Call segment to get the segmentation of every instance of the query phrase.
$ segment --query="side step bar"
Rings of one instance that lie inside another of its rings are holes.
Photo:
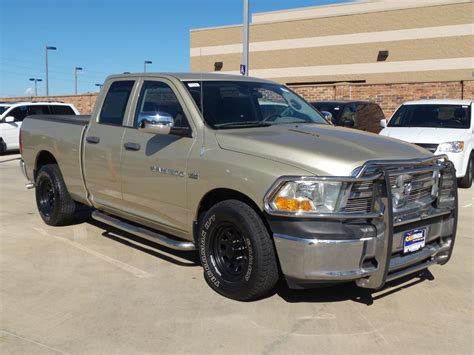
[[[169,238],[163,235],[144,228],[135,226],[124,221],[120,219],[109,215],[99,211],[95,210],[92,214],[92,218],[98,221],[112,226],[119,229],[138,236],[161,245],[168,247],[175,250],[188,251],[192,251],[196,250],[194,243],[187,241],[180,241]]]

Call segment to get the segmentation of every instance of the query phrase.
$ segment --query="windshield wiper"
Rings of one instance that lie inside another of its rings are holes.
[[[272,125],[271,123],[259,121],[245,121],[243,122],[234,122],[218,124],[214,125],[216,128],[237,128],[256,127],[268,127]]]

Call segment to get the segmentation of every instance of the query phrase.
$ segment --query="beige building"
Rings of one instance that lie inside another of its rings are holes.
[[[253,14],[250,30],[250,75],[274,80],[298,87],[340,83],[365,84],[456,82],[472,81],[474,65],[474,5],[472,0],[382,0],[378,1],[361,1],[325,6],[308,7],[282,11]],[[192,29],[190,36],[190,53],[191,71],[211,72],[222,63],[221,72],[237,74],[242,60],[242,25],[212,28]]]

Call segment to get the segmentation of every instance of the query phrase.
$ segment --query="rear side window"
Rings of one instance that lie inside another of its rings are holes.
[[[50,107],[53,114],[58,115],[75,115],[75,113],[73,109],[69,106],[57,105],[51,105]]]
[[[51,114],[50,110],[48,105],[30,105],[32,106],[28,106],[28,115],[47,115]]]
[[[127,105],[134,83],[134,81],[115,81],[110,87],[106,96],[99,118],[99,123],[105,124],[116,125],[122,125],[123,121],[124,115]]]

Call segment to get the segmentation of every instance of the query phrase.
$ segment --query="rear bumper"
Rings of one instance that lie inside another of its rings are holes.
[[[272,230],[276,248],[282,270],[291,288],[304,288],[323,283],[331,283],[355,281],[358,286],[373,289],[382,288],[386,282],[399,278],[436,264],[445,264],[451,256],[455,239],[457,224],[457,194],[453,204],[439,206],[435,204],[423,207],[402,216],[393,213],[388,173],[379,183],[381,194],[376,198],[382,213],[378,217],[363,219],[332,220],[328,219],[294,221],[289,218],[270,218],[269,223]],[[407,254],[403,254],[403,232],[422,228],[426,229],[426,246],[419,251]],[[454,173],[453,165],[448,162],[448,168]]]
[[[29,189],[34,187],[35,185],[33,181],[29,178],[25,163],[22,158],[19,163],[20,167],[21,170],[23,175],[27,181],[28,182],[24,185]]]

